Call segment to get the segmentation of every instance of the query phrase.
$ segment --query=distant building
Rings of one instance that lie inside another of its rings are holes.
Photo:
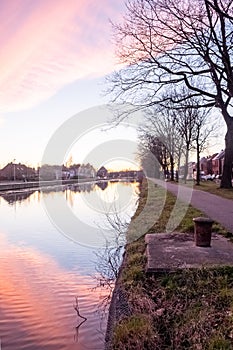
[[[82,165],[79,164],[74,164],[70,166],[69,169],[70,174],[70,178],[78,178],[80,166]]]
[[[0,170],[0,179],[3,180],[9,180],[7,181],[14,180],[22,180],[26,181],[33,180],[36,178],[36,172],[34,168],[28,167],[25,165],[20,163],[18,164],[12,163],[8,163],[4,168]]]
[[[210,174],[210,175],[214,174],[213,167],[213,160],[217,155],[219,153],[215,153],[212,155],[207,157],[207,168],[206,175]]]
[[[111,179],[118,179],[119,178],[119,174],[121,174],[117,171],[115,172],[110,172],[108,173],[108,177]]]
[[[221,176],[223,172],[225,154],[225,150],[222,150],[218,153],[216,153],[210,156],[200,158],[200,170],[201,174],[206,175],[213,175],[217,176],[217,175]],[[192,173],[194,178],[195,177],[196,169],[196,163],[194,162],[189,162],[188,165],[188,174],[187,179],[191,179],[191,178]],[[180,166],[180,175],[183,175],[184,171],[184,166]],[[233,175],[233,168],[232,169],[232,177]],[[233,167],[233,163],[232,166]]]
[[[93,166],[88,163],[89,164],[82,164],[79,168],[78,173],[78,177],[83,178],[94,178],[96,176],[96,172]]]
[[[225,151],[226,150],[223,150],[217,154],[212,160],[212,170],[215,175],[222,175],[224,163]]]
[[[200,160],[200,171],[205,173],[206,175],[208,172],[208,159],[206,157],[202,157]]]
[[[102,178],[106,178],[108,174],[108,172],[106,168],[102,166],[99,170],[98,170],[96,175],[98,176],[96,177]]]

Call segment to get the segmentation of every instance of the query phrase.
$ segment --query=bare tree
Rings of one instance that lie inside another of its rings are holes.
[[[183,139],[185,147],[185,175],[184,177],[186,181],[188,170],[188,161],[189,153],[192,149],[196,150],[197,167],[196,171],[197,175],[196,180],[197,185],[199,185],[200,179],[200,153],[205,149],[210,138],[216,135],[214,134],[219,126],[215,116],[210,114],[212,108],[204,107],[198,107],[203,104],[203,100],[201,96],[194,97],[190,95],[189,91],[186,88],[179,91],[173,92],[173,101],[177,100],[181,101],[178,104],[174,103],[169,108],[175,108],[175,120],[174,125],[180,135]]]
[[[190,98],[188,104],[186,100],[180,96],[186,97],[189,93],[187,89],[182,89],[171,92],[173,100],[179,99],[179,104],[173,103],[168,99],[169,95],[168,93],[163,95],[164,100],[169,100],[166,104],[159,104],[152,107],[145,114],[146,120],[140,128],[140,138],[145,146],[152,151],[155,145],[158,153],[159,148],[157,143],[156,146],[154,140],[158,139],[165,148],[170,157],[170,171],[173,176],[174,174],[174,166],[176,162],[179,170],[182,149],[184,150],[185,162],[185,167],[184,180],[187,181],[189,154],[192,149],[196,149],[197,161],[197,176],[196,180],[198,185],[200,178],[200,153],[205,149],[210,137],[215,136],[214,133],[219,127],[215,117],[210,114],[210,108],[198,108],[198,106],[202,104],[202,99],[199,97],[194,97]],[[174,181],[174,176],[170,178]]]
[[[166,145],[161,140],[158,135],[152,133],[152,131],[148,131],[142,130],[140,137],[141,140],[140,145],[140,149],[139,154],[140,152],[142,162],[142,166],[148,168],[148,163],[149,161],[150,176],[154,173],[156,177],[160,176],[158,165],[163,169],[164,178],[168,174],[170,165],[174,163],[172,156],[169,151]],[[153,161],[155,168],[151,166]],[[152,169],[152,174],[151,172]]]
[[[145,174],[149,177],[160,178],[160,172],[161,164],[159,164],[157,157],[144,145],[141,143],[140,143],[138,148],[137,157],[140,164]]]
[[[170,168],[171,180],[174,180],[174,175],[175,163],[179,170],[182,152],[184,144],[183,139],[180,135],[179,131],[176,127],[176,115],[177,111],[174,111],[170,105],[165,107],[155,106],[150,108],[146,111],[145,116],[145,121],[140,125],[139,129],[140,139],[142,143],[147,149],[151,149],[151,139],[153,140],[152,144],[156,145],[155,144],[154,140],[157,140],[157,150],[151,150],[157,158],[159,152],[161,156],[157,159],[165,172]],[[164,148],[164,152],[158,151]]]
[[[193,137],[194,147],[196,150],[196,157],[197,161],[196,170],[196,184],[199,185],[200,183],[200,153],[204,151],[207,145],[208,141],[210,137],[215,137],[217,131],[219,127],[217,120],[210,120],[210,110],[208,109],[195,109],[195,126],[194,133]]]
[[[175,114],[174,116],[175,120],[174,124],[184,144],[185,162],[184,180],[186,181],[188,173],[188,168],[189,156],[190,152],[193,148],[193,141],[195,137],[196,131],[196,125],[198,113],[198,109],[196,108],[196,104],[194,104],[193,99],[195,98],[191,98],[186,106],[186,101],[183,100],[179,102],[179,108],[175,110]],[[178,95],[178,99],[181,100],[179,96]],[[184,93],[183,96],[187,96]],[[174,103],[173,106],[174,109]]]
[[[150,106],[163,101],[161,92],[171,86],[185,86],[189,89],[191,97],[203,96],[203,105],[197,107],[216,107],[220,109],[227,126],[227,132],[225,138],[225,159],[221,187],[228,188],[232,187],[233,137],[233,119],[232,115],[233,79],[232,59],[233,53],[233,0],[126,0],[127,9],[123,24],[114,25],[117,55],[121,63],[126,64],[125,68],[115,73],[110,77],[115,100],[131,102],[140,108]],[[169,97],[172,102],[181,102],[177,100],[174,101]]]

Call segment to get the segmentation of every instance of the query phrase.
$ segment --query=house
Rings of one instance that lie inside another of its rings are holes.
[[[212,154],[214,155],[208,156],[207,157],[207,168],[206,175],[210,174],[210,175],[214,174],[213,167],[213,159],[219,154],[217,153]]]
[[[19,163],[18,164],[14,163],[10,162],[12,163],[8,163],[4,168],[0,170],[0,179],[3,180],[9,180],[7,181],[13,180],[11,181],[18,180],[25,180],[23,181],[34,180],[36,177],[36,172],[34,168],[28,167],[26,165]]]
[[[225,154],[225,150],[222,150],[218,153],[216,153],[210,156],[200,158],[200,171],[202,175],[210,175],[221,176],[223,172]],[[188,174],[187,179],[192,179],[192,175],[191,177],[192,173],[195,178],[196,170],[196,163],[194,162],[189,162],[188,165]],[[180,175],[182,176],[184,173],[184,166],[180,166]],[[233,168],[232,169],[232,178],[233,176]],[[233,163],[232,166],[233,167]]]
[[[96,174],[98,178],[106,178],[108,174],[108,172],[106,168],[102,166],[97,172],[97,174]]]
[[[208,159],[206,157],[202,157],[200,160],[200,171],[205,174],[206,174],[210,173],[208,171]]]
[[[225,150],[221,150],[213,159],[212,157],[212,170],[213,174],[218,175],[222,175],[224,162]]]
[[[61,177],[62,175],[62,180],[65,180],[70,179],[70,172],[69,168],[64,165],[62,165],[62,173]]]
[[[79,164],[74,164],[70,166],[69,169],[70,174],[70,178],[78,178],[80,166],[82,165]]]

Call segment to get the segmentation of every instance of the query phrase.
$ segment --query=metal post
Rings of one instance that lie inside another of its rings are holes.
[[[13,163],[13,176],[14,182],[16,180],[16,176],[15,167],[15,163]],[[12,161],[15,162],[15,159]]]

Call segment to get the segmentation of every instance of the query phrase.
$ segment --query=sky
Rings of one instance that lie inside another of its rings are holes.
[[[106,87],[106,76],[113,71],[120,68],[114,53],[114,48],[110,20],[117,23],[121,21],[125,10],[124,5],[124,0],[23,0],[1,0],[0,5],[0,65],[1,69],[0,80],[0,169],[9,162],[23,163],[29,166],[37,167],[47,158],[48,146],[57,134],[61,135],[55,141],[56,148],[52,151],[62,148],[62,162],[72,158],[73,163],[90,162],[96,167],[106,164],[117,169],[137,167],[136,154],[138,141],[134,122],[130,127],[107,128],[110,118],[106,108],[100,112],[98,107],[104,105],[109,102],[109,97],[104,94]],[[72,129],[73,136],[62,136],[68,128]],[[107,151],[111,150],[120,149],[119,153]],[[95,118],[98,114],[100,122]],[[51,162],[56,162],[57,156]],[[119,148],[115,143],[120,143]]]
[[[0,39],[0,65],[1,69],[0,82],[0,168],[10,162],[22,163],[32,166],[38,166],[44,157],[44,153],[49,142],[58,128],[65,127],[70,118],[77,115],[79,125],[85,123],[85,116],[82,118],[82,112],[88,109],[108,103],[108,97],[104,95],[106,75],[119,68],[114,52],[110,19],[117,22],[121,19],[124,11],[124,0],[104,0],[16,0],[12,1],[1,0],[0,7],[1,34]],[[102,132],[95,123],[95,135],[85,132],[86,142],[89,147],[89,153],[102,143],[121,138],[137,142],[135,128],[117,128]],[[71,157],[75,163],[85,158],[83,143],[80,139],[79,130],[77,130],[78,142],[69,145],[66,156]],[[130,154],[126,154],[125,159],[135,163],[135,150]],[[108,158],[102,161],[108,163]]]

